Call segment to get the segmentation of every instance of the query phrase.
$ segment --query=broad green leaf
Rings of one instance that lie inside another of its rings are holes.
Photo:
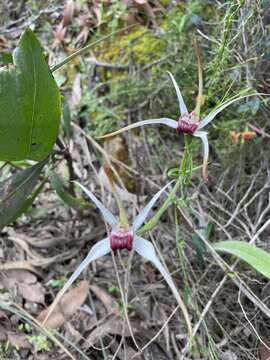
[[[30,159],[39,161],[45,158],[50,152],[56,140],[60,121],[61,110],[60,103],[60,95],[59,90],[48,66],[44,59],[43,50],[39,42],[31,30],[27,28],[21,37],[18,45],[13,54],[13,64],[0,68],[0,160],[8,161]]]
[[[45,160],[12,176],[4,181],[0,183],[0,194],[1,198],[0,209],[0,230],[6,225],[13,221],[32,204],[34,198],[33,196],[29,197],[36,186],[38,182],[41,171],[47,160]]]
[[[77,198],[70,194],[65,188],[65,186],[62,180],[54,171],[50,171],[50,181],[52,186],[61,200],[66,204],[76,210],[83,210],[91,207],[91,205],[87,202],[82,199]]]
[[[221,242],[215,243],[212,245],[215,250],[231,254],[238,257],[246,262],[252,267],[265,276],[265,277],[270,278],[270,254],[263,250],[255,246],[242,241],[223,241]]]

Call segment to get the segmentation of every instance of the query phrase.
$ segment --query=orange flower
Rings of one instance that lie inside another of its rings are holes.
[[[246,140],[250,140],[254,138],[256,136],[256,132],[247,130],[247,131],[240,132],[238,133],[235,131],[230,131],[231,140],[233,144],[237,144],[240,137],[242,137],[243,143]]]
[[[231,140],[233,144],[237,144],[238,142],[239,136],[242,134],[240,133],[236,133],[236,131],[230,131]]]
[[[252,131],[245,131],[241,133],[243,140],[249,140],[253,139],[256,135],[256,132]]]

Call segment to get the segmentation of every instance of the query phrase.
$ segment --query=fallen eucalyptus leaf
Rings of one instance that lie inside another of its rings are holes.
[[[77,310],[85,301],[87,297],[89,290],[89,285],[88,281],[84,280],[79,283],[77,287],[70,289],[63,297],[60,301],[58,305],[55,307],[47,320],[45,324],[47,328],[57,328],[62,326],[66,322],[67,318],[74,314]],[[39,314],[38,319],[41,323],[46,317],[50,310],[50,306],[44,310]]]
[[[3,285],[9,289],[9,290],[14,292],[18,291],[21,296],[25,299],[32,302],[44,304],[44,296],[45,292],[40,282],[37,281],[37,277],[33,274],[28,271],[20,269],[20,270],[7,270],[3,276],[2,281]]]

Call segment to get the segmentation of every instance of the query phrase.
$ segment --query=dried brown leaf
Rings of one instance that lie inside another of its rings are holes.
[[[75,10],[75,2],[72,0],[67,0],[64,7],[63,14],[63,18],[62,23],[63,21],[63,26],[65,27],[70,24],[74,16]]]
[[[44,295],[45,291],[41,284],[37,281],[37,277],[33,274],[28,271],[24,270],[9,270],[2,274],[2,281],[4,286],[10,290],[16,293],[18,291],[21,296],[26,300],[38,303],[44,304]]]
[[[99,26],[100,25],[102,20],[101,11],[101,5],[99,1],[96,0],[92,1],[92,3],[91,10],[97,19],[97,23],[96,26]]]
[[[38,275],[41,275],[38,270],[36,270],[33,266],[30,261],[15,261],[13,262],[8,262],[4,264],[0,264],[0,273],[2,273],[4,271],[12,270],[17,269],[21,269],[28,270]]]
[[[90,22],[91,17],[90,14],[84,14],[79,17],[79,23],[82,28],[77,37],[76,36],[75,44],[80,44],[82,45],[87,41],[91,27],[91,20]]]
[[[5,341],[7,338],[7,336],[4,328],[0,325],[0,341]]]
[[[44,289],[40,283],[38,282],[34,284],[27,284],[23,282],[20,284],[19,285],[19,290],[22,295],[26,300],[38,303],[44,304]]]
[[[119,344],[118,342],[112,342],[110,347],[113,353],[116,353],[117,350],[117,358],[120,360],[130,359],[134,358],[137,360],[142,360],[142,356],[138,355],[137,351],[135,350],[131,347],[126,345],[125,348],[125,349],[120,348],[120,349],[118,348]]]
[[[37,281],[37,277],[35,275],[28,271],[24,270],[10,270],[6,272],[4,276],[5,276],[7,283],[9,286],[13,286],[14,287],[17,283],[24,282],[28,284],[29,284],[33,283]]]
[[[105,336],[110,334],[115,335],[122,335],[122,328],[123,326],[122,319],[118,317],[113,317],[109,319],[106,318],[106,320],[92,331],[87,338],[84,345],[84,348],[87,348],[96,344],[99,340]]]
[[[74,314],[77,310],[85,301],[89,291],[89,282],[84,280],[80,282],[78,286],[68,291],[59,302],[46,322],[46,326],[50,328],[57,328],[62,326],[66,322],[67,318]],[[38,319],[42,323],[50,310],[50,306],[44,310],[39,314]]]
[[[52,48],[55,49],[59,47],[64,41],[66,36],[67,27],[64,26],[62,22],[58,25],[57,25],[56,29],[53,33],[54,37],[54,41],[52,45]]]
[[[87,27],[83,27],[83,28],[80,32],[76,38],[76,39],[75,43],[77,44],[81,44],[81,45],[85,44],[86,40],[87,41],[89,34],[89,28]]]
[[[120,315],[120,310],[115,299],[104,290],[101,288],[95,285],[91,285],[90,288],[90,289],[96,296],[104,305],[107,311],[111,314]]]
[[[0,310],[0,319],[8,319],[8,317],[6,313],[2,310]]]
[[[25,335],[23,334],[18,334],[14,332],[8,331],[6,333],[9,341],[12,346],[15,347],[27,349],[30,349],[31,347],[30,343],[27,340]]]

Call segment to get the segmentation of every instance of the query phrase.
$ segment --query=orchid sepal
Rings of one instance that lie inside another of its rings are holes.
[[[196,131],[193,135],[193,136],[201,138],[203,145],[203,168],[202,173],[204,181],[207,182],[208,180],[208,174],[207,167],[209,155],[209,147],[208,136],[207,132],[203,131]]]
[[[201,130],[202,129],[206,126],[212,121],[213,121],[216,116],[227,107],[234,103],[235,102],[251,96],[260,95],[264,95],[259,93],[253,93],[255,94],[251,94],[239,96],[230,100],[226,101],[217,108],[209,113],[206,117],[202,119],[199,123],[197,130]]]
[[[128,130],[146,125],[156,124],[161,125],[165,125],[172,128],[176,129],[178,124],[177,121],[174,120],[169,118],[160,118],[156,119],[150,119],[144,120],[131,124],[120,129],[111,133],[98,137],[98,139],[102,139],[111,137],[119,134]]]
[[[180,112],[181,116],[188,114],[188,110],[185,103],[179,87],[174,77],[171,72],[167,71],[173,83],[174,87],[176,91],[177,97],[178,99]]]
[[[78,182],[74,181],[86,194],[94,203],[100,211],[102,214],[107,223],[112,226],[117,225],[118,222],[114,215],[99,201],[93,193],[84,186]]]

